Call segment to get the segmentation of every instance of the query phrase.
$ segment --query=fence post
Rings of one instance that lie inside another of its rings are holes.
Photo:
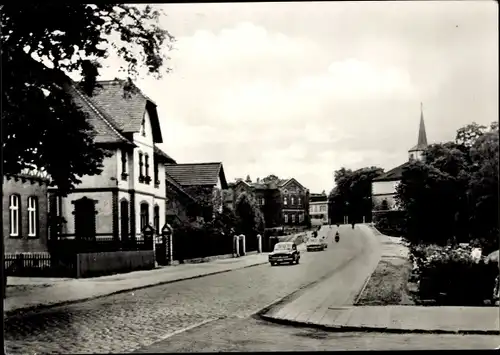
[[[241,234],[240,237],[242,240],[242,256],[245,256],[246,254],[246,240],[245,240],[246,238],[244,234]]]
[[[234,246],[235,250],[234,253],[235,257],[239,257],[240,256],[239,253],[239,236],[235,235],[234,236],[233,238],[234,242]]]
[[[258,248],[258,253],[262,253],[262,237],[259,233],[257,236]]]
[[[81,277],[80,259],[80,254],[78,253],[76,253],[76,277],[77,279]]]

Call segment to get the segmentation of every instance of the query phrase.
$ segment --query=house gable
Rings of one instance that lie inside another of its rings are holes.
[[[298,182],[298,181],[293,178],[291,178],[280,187],[284,190],[286,189],[289,192],[304,192],[305,188],[305,187]]]

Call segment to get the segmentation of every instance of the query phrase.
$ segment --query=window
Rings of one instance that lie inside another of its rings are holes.
[[[292,195],[291,200],[291,205],[294,205],[295,199]]]
[[[145,203],[141,203],[140,208],[140,222],[141,232],[149,223],[149,206],[148,204],[144,202]]]
[[[324,205],[320,207],[320,211],[323,212],[327,211],[326,210],[326,205],[325,207]]]
[[[265,199],[263,198],[261,198],[261,205],[265,205]]]
[[[37,207],[37,201],[36,197],[31,196],[29,197],[28,198],[28,209],[27,207],[28,215],[28,236],[31,237],[36,237],[37,235],[38,224]]]
[[[288,205],[288,200],[286,196],[284,198],[284,204],[285,206]]]
[[[155,158],[154,165],[154,179],[155,187],[158,188],[160,183],[159,178],[158,168],[158,164]]]
[[[141,127],[140,131],[142,136],[144,137],[146,136],[145,127],[145,119],[144,117],[141,123]]]
[[[11,195],[9,199],[9,205],[10,227],[10,236],[14,237],[19,236],[19,232],[20,220],[19,216],[20,204],[20,200],[19,195]]]
[[[143,180],[144,175],[143,174],[143,153],[141,152],[139,152],[139,182],[142,182]]]
[[[301,212],[301,214],[299,214],[299,223],[302,223],[304,220],[304,216]]]
[[[298,197],[298,205],[301,205],[301,197]]]
[[[126,151],[122,149],[121,152],[121,158],[122,170],[121,174],[122,180],[126,180],[127,178],[127,155]]]
[[[151,177],[149,175],[149,158],[148,154],[145,154],[145,175],[144,180],[146,184],[149,184],[150,180],[151,182]]]
[[[154,227],[156,231],[157,234],[161,233],[160,232],[160,224],[159,217],[160,213],[159,206],[157,205],[155,205],[154,210]]]
[[[295,223],[295,216],[293,213],[291,216],[291,222],[294,223]]]
[[[286,213],[284,216],[284,222],[287,223],[288,223],[288,216]]]

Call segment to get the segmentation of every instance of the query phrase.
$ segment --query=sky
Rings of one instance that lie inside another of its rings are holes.
[[[483,125],[498,120],[498,4],[492,1],[418,1],[384,2],[219,3],[215,4],[156,4],[167,13],[160,22],[176,39],[168,65],[173,70],[159,81],[150,76],[139,79],[135,84],[158,105],[164,143],[159,146],[180,163],[222,162],[228,182],[249,175],[253,180],[273,174],[283,178],[293,177],[312,192],[330,191],[334,185],[333,173],[342,167],[356,169],[368,166],[379,166],[387,171],[407,160],[408,150],[417,143],[421,101],[429,143],[453,140],[457,129],[474,121]],[[113,59],[102,70],[101,79],[122,78]]]

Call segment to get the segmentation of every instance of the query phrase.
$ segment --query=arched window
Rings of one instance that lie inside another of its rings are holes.
[[[19,236],[20,224],[20,199],[19,195],[10,195],[9,200],[9,211],[10,231],[10,235],[11,237],[15,237]]]
[[[288,200],[286,196],[284,198],[284,205],[286,206],[288,204]]]
[[[149,207],[148,203],[144,202],[140,204],[140,222],[141,232],[149,223]]]
[[[291,198],[291,205],[294,205],[295,201],[295,197],[293,195]]]
[[[154,227],[156,231],[156,233],[160,234],[160,223],[159,219],[160,215],[160,210],[158,205],[155,205],[154,208]]]
[[[36,237],[38,234],[38,202],[36,197],[32,196],[30,196],[27,201],[28,221],[28,236],[31,237]]]

